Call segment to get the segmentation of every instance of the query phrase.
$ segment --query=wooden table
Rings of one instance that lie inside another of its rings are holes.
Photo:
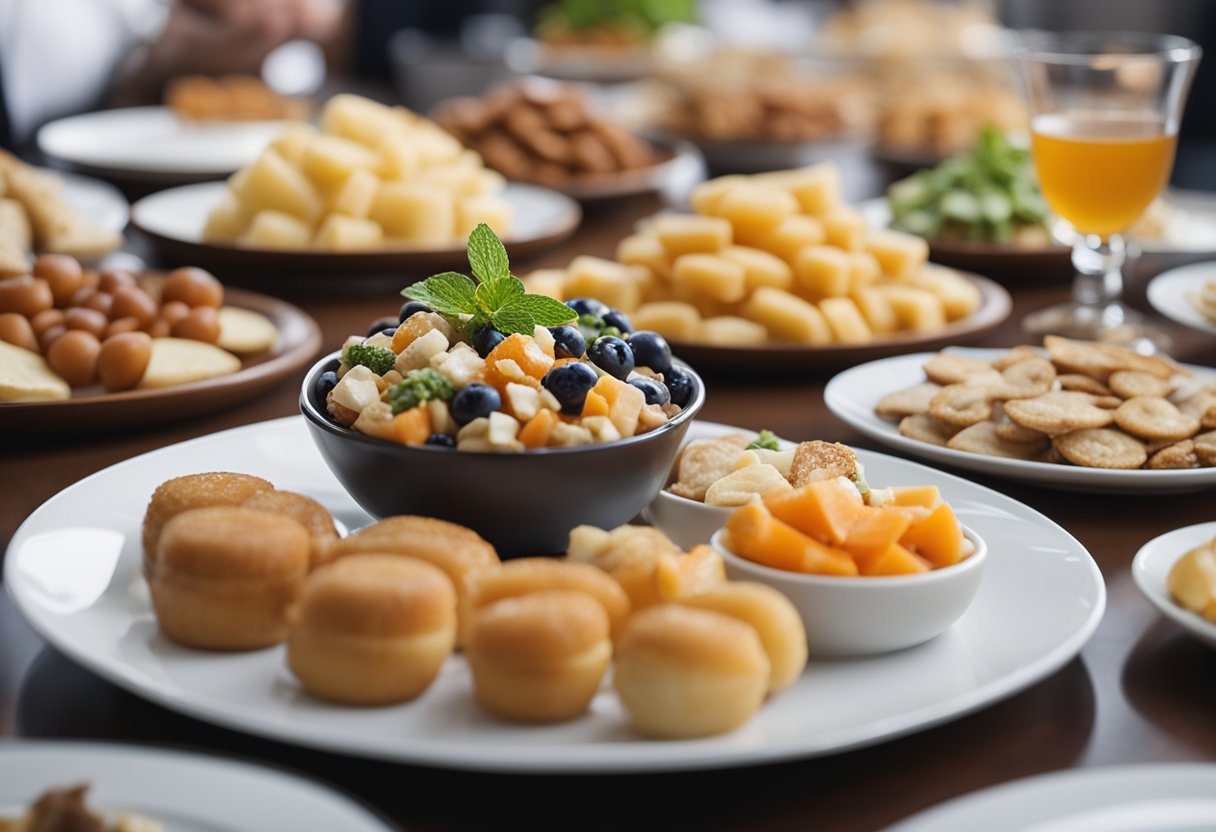
[[[874,830],[943,800],[1014,778],[1068,767],[1216,759],[1216,656],[1161,617],[1134,588],[1129,569],[1134,552],[1151,537],[1180,526],[1216,518],[1214,493],[1156,497],[1104,497],[1068,494],[973,477],[1040,510],[1072,532],[1094,554],[1110,591],[1105,619],[1078,659],[1026,691],[968,717],[875,747],[802,762],[690,774],[626,776],[521,776],[456,773],[342,758],[233,733],[152,705],[99,679],[48,647],[21,621],[7,595],[0,597],[0,735],[40,738],[84,738],[169,744],[229,753],[294,768],[338,785],[412,830],[464,830],[523,825],[533,828],[799,829]],[[0,441],[0,543],[5,545],[20,522],[43,501],[88,474],[129,457],[200,435],[297,412],[298,379],[291,379],[266,396],[223,414],[133,434],[35,443],[7,435]],[[710,395],[702,417],[755,429],[766,427],[792,439],[820,438],[873,447],[829,414],[821,398],[827,375],[773,381],[709,378]],[[373,295],[287,296],[319,320],[328,351],[398,305],[393,292]],[[655,209],[655,203],[643,200],[593,211],[576,237],[534,265],[561,265],[580,252],[607,256],[635,219]],[[980,343],[995,347],[1023,342],[1017,323],[1026,312],[1067,298],[1067,285],[1026,283],[1014,287],[1014,313],[1007,323]],[[1172,326],[1179,360],[1216,365],[1216,343]],[[1139,262],[1127,296],[1144,310],[1144,279],[1179,260]],[[1016,639],[1020,621],[1010,620],[1008,637]]]

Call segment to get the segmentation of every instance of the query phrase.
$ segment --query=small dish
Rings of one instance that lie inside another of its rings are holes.
[[[1210,646],[1216,647],[1216,623],[1207,620],[1203,616],[1182,607],[1173,600],[1167,587],[1168,577],[1171,569],[1180,557],[1192,549],[1216,537],[1216,521],[1179,528],[1159,536],[1144,544],[1133,559],[1131,570],[1136,585],[1148,600],[1167,617]]]
[[[1175,322],[1210,335],[1216,335],[1216,322],[1208,320],[1190,301],[1189,294],[1200,292],[1205,284],[1216,279],[1216,262],[1208,261],[1171,269],[1158,275],[1150,281],[1147,287],[1147,300],[1156,311]]]
[[[958,564],[915,575],[870,577],[844,577],[794,573],[758,564],[733,553],[724,543],[721,529],[712,536],[709,544],[724,557],[729,579],[754,581],[770,585],[788,596],[801,614],[807,634],[810,654],[823,657],[852,657],[892,652],[927,642],[949,629],[967,610],[979,589],[988,551],[985,540],[964,525],[963,532],[976,550]]]

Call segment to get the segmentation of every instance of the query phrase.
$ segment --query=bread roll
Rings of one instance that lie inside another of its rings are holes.
[[[478,609],[472,616],[466,653],[473,678],[475,699],[487,711],[509,720],[533,723],[557,722],[573,718],[585,710],[598,689],[612,654],[608,616],[600,603],[586,593],[567,590],[547,590],[499,600]]]
[[[186,646],[220,650],[254,649],[278,644],[288,636],[288,617],[303,588],[308,568],[310,541],[309,532],[295,520],[280,514],[242,507],[216,506],[186,510],[170,519],[161,531],[158,557],[152,567],[149,581],[153,605],[161,630],[170,639]]]
[[[805,628],[801,617],[793,603],[777,589],[760,583],[739,581],[726,583],[692,595],[678,599],[681,605],[720,612],[752,626],[759,636],[770,663],[769,694],[775,693],[789,685],[800,676],[807,663],[808,649]]]
[[[142,531],[145,575],[149,575],[151,566],[157,558],[157,544],[163,527],[172,517],[186,510],[211,506],[237,506],[257,491],[273,490],[273,485],[264,479],[247,474],[223,472],[208,472],[177,477],[164,482],[154,490],[145,514]]]
[[[418,559],[396,555],[352,555],[315,571],[307,580],[287,646],[287,665],[307,691],[321,698],[352,705],[383,705],[412,699],[430,687],[453,648],[456,634],[456,592],[449,577],[439,568]]]
[[[331,513],[315,500],[299,493],[277,490],[261,490],[251,495],[240,504],[246,507],[284,514],[302,524],[309,532],[311,538],[310,557],[310,570],[315,569],[329,559],[329,546],[339,538]]]
[[[635,730],[646,736],[671,739],[701,737],[733,731],[748,721],[763,702],[769,681],[770,665],[755,628],[723,613],[672,604],[654,605],[632,616],[618,644],[613,682]]]

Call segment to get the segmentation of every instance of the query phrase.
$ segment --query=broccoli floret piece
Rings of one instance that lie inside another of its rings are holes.
[[[426,401],[433,399],[446,400],[452,397],[455,391],[451,381],[431,367],[409,371],[402,382],[386,390],[382,397],[390,406],[394,415],[409,410]]]
[[[779,451],[780,447],[778,437],[770,430],[765,429],[760,431],[758,437],[746,446],[746,450],[757,449],[763,449],[773,451]]]
[[[367,367],[378,375],[382,375],[393,369],[397,356],[389,349],[363,343],[352,345],[346,348],[342,355],[342,363],[350,367],[362,365]]]

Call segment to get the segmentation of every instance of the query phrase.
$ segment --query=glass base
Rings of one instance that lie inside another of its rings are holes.
[[[1172,341],[1166,333],[1148,324],[1143,315],[1116,301],[1102,306],[1095,306],[1067,303],[1046,308],[1027,315],[1022,324],[1023,331],[1040,339],[1045,335],[1057,335],[1075,339],[1096,341],[1128,347],[1146,355],[1169,351]]]

